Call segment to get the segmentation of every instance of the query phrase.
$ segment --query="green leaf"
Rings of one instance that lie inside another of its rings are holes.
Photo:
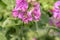
[[[0,32],[0,40],[7,40],[5,36],[3,35],[5,34]]]
[[[49,18],[48,14],[45,14],[47,13],[42,10],[41,21],[46,24],[47,23],[49,23]]]
[[[11,8],[12,10],[15,4],[15,0],[1,0],[7,5],[7,9],[11,10]]]

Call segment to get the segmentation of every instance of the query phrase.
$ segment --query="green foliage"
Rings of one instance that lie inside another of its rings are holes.
[[[50,15],[50,13],[47,11],[52,8],[53,4],[54,4],[54,2],[56,2],[56,0],[38,0],[41,3],[41,17],[39,22],[37,22],[38,25],[38,29],[36,29],[35,25],[36,26],[36,23],[35,22],[30,22],[29,24],[24,24],[20,19],[14,18],[12,17],[12,10],[14,8],[15,5],[15,0],[0,0],[0,40],[32,40],[33,38],[36,38],[37,40],[59,40],[60,37],[57,36],[56,35],[50,36],[51,34],[50,34],[50,29],[52,29],[54,30],[52,34],[54,34],[54,32],[59,33],[60,32],[60,29],[54,27],[50,27],[50,25],[49,25],[49,18],[50,18],[50,16],[53,14]],[[36,30],[38,30],[36,31]],[[38,31],[38,32],[37,32]],[[57,31],[57,32],[56,31]]]
[[[0,32],[0,40],[7,40],[4,34]]]

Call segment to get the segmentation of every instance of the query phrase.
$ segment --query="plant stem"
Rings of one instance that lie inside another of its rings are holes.
[[[38,24],[35,20],[36,30],[37,34],[38,33],[39,27],[38,28]]]

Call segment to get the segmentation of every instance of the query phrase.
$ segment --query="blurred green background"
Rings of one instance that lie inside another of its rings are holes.
[[[24,23],[20,20],[16,18],[13,18],[12,14],[12,10],[15,6],[15,0],[0,0],[0,40],[34,40],[32,39],[41,40],[60,40],[60,29],[56,28],[57,27],[51,26],[49,24],[49,20],[52,15],[53,14],[49,13],[49,11],[53,6],[53,4],[58,0],[37,0],[40,2],[41,8],[41,12],[42,16],[41,14],[41,19],[38,23],[37,21],[38,27],[39,28],[34,27],[37,25],[33,22],[32,22],[27,25],[28,24],[22,24]],[[24,25],[24,26],[23,27],[23,25]]]

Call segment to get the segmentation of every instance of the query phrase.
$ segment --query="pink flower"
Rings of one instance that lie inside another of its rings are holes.
[[[13,13],[13,17],[16,17],[20,19],[25,23],[29,23],[27,22],[32,21],[32,18],[31,11],[23,12],[19,10],[14,9],[12,15]]]
[[[39,21],[40,19],[41,14],[40,9],[40,4],[38,3],[33,4],[34,6],[33,13],[32,11],[33,19],[34,20]]]
[[[53,14],[52,18],[50,22],[51,22],[51,25],[53,23],[56,27],[60,27],[60,10],[59,5],[60,7],[60,1],[58,1],[54,4],[54,8],[52,12]]]
[[[53,17],[59,20],[60,20],[60,10],[59,5],[60,7],[60,1],[57,1],[54,6],[54,7],[53,11],[54,9],[53,13]]]
[[[60,21],[56,21],[56,27],[60,28]]]
[[[60,28],[60,20],[54,19],[56,18],[51,17],[49,22],[51,26],[57,26],[55,27]]]
[[[54,4],[54,8],[60,9],[59,6],[60,8],[60,1],[58,1]]]
[[[28,4],[26,0],[16,0],[16,7],[18,10],[25,11],[28,9]]]
[[[31,11],[29,11],[27,12],[28,18],[28,20],[30,21],[34,20],[32,18]]]
[[[59,20],[60,20],[60,7],[59,9],[60,3],[59,5],[60,1],[58,1],[54,4],[54,8],[49,12],[53,13],[53,17]]]
[[[15,18],[16,18],[16,17],[20,19],[25,23],[27,23],[33,20],[38,21],[39,21],[41,15],[40,8],[40,4],[36,2],[34,3],[36,4],[30,4],[33,5],[33,9],[29,11],[28,10],[28,4],[26,0],[16,0],[16,5],[14,9],[13,8],[13,13],[12,13]]]
[[[25,13],[22,19],[22,20],[24,23],[28,23],[28,22],[32,21],[32,17],[31,12],[27,12],[26,15]]]
[[[18,16],[18,12],[13,10],[13,14],[12,12],[13,17],[17,18],[16,17]]]

